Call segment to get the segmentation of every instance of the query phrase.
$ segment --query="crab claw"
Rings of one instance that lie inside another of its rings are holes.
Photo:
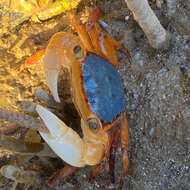
[[[49,131],[49,133],[39,132],[42,137],[46,142],[59,157],[69,164],[76,167],[82,167],[86,165],[95,165],[99,163],[102,159],[107,148],[107,145],[106,147],[108,137],[107,134],[103,134],[98,138],[93,139],[94,134],[90,134],[89,128],[82,119],[81,121],[81,125],[83,130],[84,137],[82,140],[80,137],[74,130],[70,128],[56,116],[45,108],[37,104],[36,109],[36,110],[39,115],[45,124]]]
[[[39,115],[44,122],[50,132],[46,133],[40,132],[40,134],[42,137],[57,155],[62,159],[69,164],[73,166],[79,167],[83,167],[85,164],[82,160],[83,153],[84,149],[84,145],[83,141],[77,133],[66,125],[66,124],[59,119],[52,113],[43,107],[39,105],[37,105],[36,110]]]
[[[57,84],[59,72],[62,66],[69,71],[70,71],[72,61],[72,55],[68,54],[69,50],[77,44],[78,44],[78,38],[69,33],[62,32],[58,32],[52,36],[48,45],[46,49],[43,61],[44,61],[44,71],[47,83],[48,86],[55,100],[55,101],[60,102],[59,96],[58,95]],[[69,57],[69,59],[66,58]]]
[[[60,102],[59,95],[58,97],[57,84],[59,72],[61,68],[61,63],[60,65],[61,60],[60,59],[61,57],[56,55],[58,54],[58,53],[56,49],[47,49],[44,58],[44,69],[47,82],[49,88],[52,93],[55,100],[55,101]]]

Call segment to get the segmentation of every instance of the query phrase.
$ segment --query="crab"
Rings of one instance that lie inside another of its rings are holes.
[[[54,34],[50,40],[43,57],[44,65],[44,70],[48,86],[55,100],[60,103],[57,87],[58,76],[61,66],[68,70],[70,76],[72,100],[76,108],[81,119],[81,126],[83,134],[83,139],[72,129],[47,109],[39,104],[36,108],[37,112],[49,131],[50,133],[40,132],[41,136],[58,156],[68,164],[62,171],[55,175],[56,177],[64,174],[64,178],[70,175],[76,168],[88,165],[93,166],[93,169],[90,178],[92,181],[105,167],[107,162],[109,162],[111,180],[114,184],[114,166],[116,151],[120,137],[123,166],[119,188],[121,189],[123,185],[129,163],[128,152],[128,141],[129,137],[125,98],[121,80],[118,71],[118,61],[116,48],[120,50],[126,54],[129,59],[128,51],[118,42],[110,37],[98,23],[97,20],[101,14],[100,8],[96,8],[89,14],[88,21],[84,24],[81,22],[80,17],[70,13],[70,20],[76,31],[77,35],[67,32],[61,32]]]

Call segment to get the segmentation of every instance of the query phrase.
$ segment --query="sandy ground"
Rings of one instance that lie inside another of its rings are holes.
[[[119,68],[127,102],[127,111],[129,119],[130,141],[130,146],[129,155],[131,164],[127,175],[123,189],[134,190],[186,190],[190,189],[190,117],[190,21],[190,5],[189,1],[179,1],[176,13],[170,17],[168,16],[166,3],[164,2],[161,8],[156,7],[154,0],[149,2],[163,25],[171,34],[171,41],[170,46],[167,50],[157,51],[151,48],[144,34],[131,15],[127,21],[125,18],[129,13],[124,1],[108,0],[97,2],[105,13],[105,16],[101,18],[108,24],[108,30],[113,37],[124,44],[129,51],[132,57],[132,63],[127,62],[125,56],[119,53],[120,66]],[[69,26],[64,22],[65,18],[64,14],[51,19],[42,23],[35,23],[31,22],[20,14],[11,12],[5,8],[3,3],[0,3],[0,103],[0,107],[13,110],[20,110],[20,101],[32,101],[37,102],[37,98],[34,95],[37,88],[47,89],[42,69],[40,65],[20,71],[19,69],[28,55],[30,55],[41,49],[45,48],[51,36],[58,31],[70,30]],[[56,188],[57,190],[70,189],[90,190],[107,189],[113,189],[118,185],[121,169],[120,148],[117,153],[116,168],[116,185],[111,185],[107,168],[94,180],[92,184],[88,184],[88,178],[91,168],[87,167],[79,170],[65,183]],[[65,164],[59,159],[32,157],[22,165],[27,169],[34,169],[40,171],[44,181],[54,172]],[[19,164],[23,158],[6,151],[2,151],[0,155],[0,166],[6,164],[15,163]],[[11,188],[12,181],[2,176],[0,178],[0,190],[7,190]],[[26,186],[19,184],[15,190],[21,190],[28,189],[35,190],[39,188],[32,186]],[[14,135],[18,138],[22,138],[23,130],[19,129]],[[87,1],[82,1],[80,8],[88,4]],[[6,123],[1,123],[2,128]]]

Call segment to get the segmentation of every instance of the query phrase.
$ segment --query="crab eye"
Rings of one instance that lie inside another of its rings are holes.
[[[78,45],[73,48],[73,52],[76,54],[81,51],[81,47]]]
[[[78,60],[83,59],[84,56],[83,51],[81,47],[82,46],[76,45],[73,49],[74,54],[76,59]]]
[[[89,128],[93,131],[97,131],[99,128],[99,123],[97,119],[95,118],[90,118],[87,120]]]

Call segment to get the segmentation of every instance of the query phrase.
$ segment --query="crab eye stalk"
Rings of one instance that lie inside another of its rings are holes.
[[[93,131],[97,131],[98,130],[100,126],[98,120],[95,118],[89,118],[87,121],[89,128]]]
[[[82,49],[81,46],[77,45],[73,48],[73,50],[76,60],[80,60],[84,58],[84,54]]]
[[[73,48],[73,52],[76,54],[82,50],[80,46],[78,45]]]

